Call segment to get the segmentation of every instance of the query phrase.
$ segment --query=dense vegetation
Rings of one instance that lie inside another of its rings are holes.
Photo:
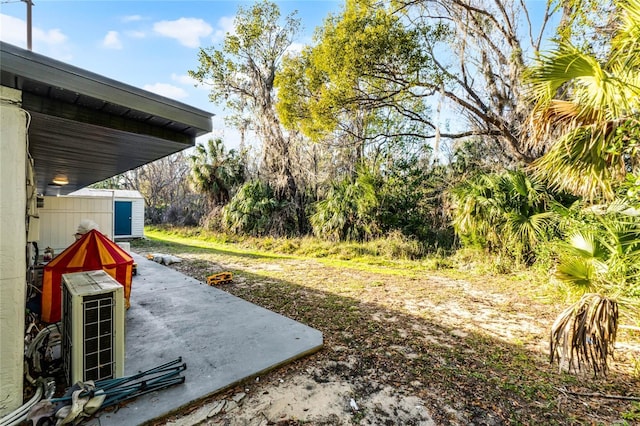
[[[220,139],[116,177],[102,185],[139,189],[146,199],[148,223],[171,223],[252,236],[316,237],[330,241],[369,242],[390,236],[414,243],[419,257],[429,253],[450,253],[461,247],[473,247],[493,256],[507,268],[541,265],[588,295],[571,312],[602,312],[603,306],[616,305],[613,328],[583,329],[587,335],[602,335],[604,349],[615,339],[618,301],[625,310],[638,305],[640,252],[640,172],[640,1],[549,0],[545,10],[527,10],[525,2],[446,0],[395,1],[347,0],[341,13],[327,17],[310,44],[297,51],[291,49],[301,27],[295,14],[282,18],[278,6],[266,0],[238,10],[234,32],[219,45],[201,49],[191,77],[211,87],[211,100],[233,112],[228,121],[242,134],[238,150],[228,150]],[[580,350],[571,315],[554,329],[558,340],[574,338],[570,362],[593,364]]]

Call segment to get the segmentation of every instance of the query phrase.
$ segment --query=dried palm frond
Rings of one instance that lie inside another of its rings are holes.
[[[580,300],[561,313],[552,326],[550,338],[550,362],[558,361],[560,369],[567,365],[568,370],[581,370],[583,365],[593,368],[594,377],[601,373],[606,375],[608,368],[608,358],[613,356],[613,352],[618,326],[618,302],[594,293],[587,293]]]

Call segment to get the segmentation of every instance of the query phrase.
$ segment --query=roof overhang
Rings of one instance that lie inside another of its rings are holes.
[[[0,41],[0,55],[1,85],[22,91],[22,108],[30,114],[28,134],[30,154],[34,160],[38,192],[48,195],[62,195],[193,146],[197,137],[211,131],[213,114],[35,53]],[[63,186],[52,185],[56,175],[65,175],[70,183]]]

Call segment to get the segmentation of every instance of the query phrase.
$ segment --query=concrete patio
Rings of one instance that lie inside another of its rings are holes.
[[[138,425],[157,419],[239,382],[316,351],[322,347],[323,339],[319,331],[243,300],[164,266],[134,254],[134,259],[138,266],[138,275],[133,278],[130,309],[126,312],[126,348],[125,375],[134,374],[182,357],[187,366],[185,383],[137,398],[116,411],[104,411],[99,416],[99,425]]]

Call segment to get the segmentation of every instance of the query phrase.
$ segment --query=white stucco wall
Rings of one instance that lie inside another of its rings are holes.
[[[0,86],[0,183],[0,259],[0,416],[9,413],[22,405],[23,381],[24,317],[25,305],[26,261],[25,251],[26,245],[26,227],[25,222],[26,200],[26,129],[27,121],[26,114],[20,108],[21,92],[16,90]]]

